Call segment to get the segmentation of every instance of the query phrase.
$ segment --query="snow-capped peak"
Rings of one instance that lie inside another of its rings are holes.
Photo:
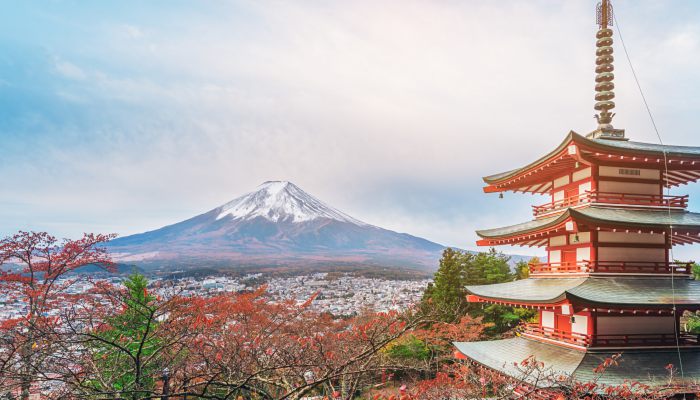
[[[229,216],[235,219],[249,220],[258,217],[262,217],[274,222],[282,221],[301,222],[322,218],[326,218],[358,225],[365,226],[366,224],[347,215],[338,210],[333,208],[305,192],[291,182],[285,181],[267,181],[262,184],[253,192],[246,194],[227,203],[217,209],[218,213],[216,220]]]

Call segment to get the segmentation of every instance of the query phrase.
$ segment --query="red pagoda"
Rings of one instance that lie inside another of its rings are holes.
[[[518,337],[495,341],[455,343],[459,356],[511,376],[522,374],[513,364],[533,356],[555,374],[566,374],[584,382],[595,378],[593,370],[611,355],[622,353],[620,365],[608,369],[597,382],[616,385],[628,380],[655,385],[668,383],[667,365],[672,363],[680,380],[700,382],[700,349],[698,337],[682,332],[681,319],[684,312],[700,310],[700,281],[692,280],[691,263],[673,261],[670,254],[672,246],[700,242],[700,214],[686,211],[688,196],[666,196],[663,190],[700,180],[700,147],[672,146],[629,141],[624,130],[612,128],[614,96],[612,9],[608,0],[603,0],[597,7],[596,76],[595,94],[598,128],[585,136],[571,131],[554,150],[526,166],[484,178],[486,194],[509,191],[550,195],[550,202],[532,207],[534,218],[527,222],[500,228],[477,231],[480,246],[514,245],[544,247],[548,262],[531,265],[529,278],[506,283],[467,287],[468,301],[531,308],[538,312],[537,322],[523,327]]]

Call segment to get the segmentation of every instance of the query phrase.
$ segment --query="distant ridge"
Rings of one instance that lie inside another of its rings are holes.
[[[358,220],[330,206],[288,181],[267,181],[253,191],[198,216],[152,231],[119,238],[109,243],[108,247],[117,260],[142,265],[212,265],[232,267],[269,266],[297,266],[327,264],[402,267],[432,270],[437,268],[437,264],[444,246],[422,238],[381,228]]]

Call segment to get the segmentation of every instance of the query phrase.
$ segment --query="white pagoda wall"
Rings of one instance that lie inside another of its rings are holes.
[[[598,261],[637,261],[660,262],[666,262],[666,253],[664,248],[641,248],[619,247],[598,247]]]
[[[632,182],[602,181],[600,181],[598,185],[600,193],[601,192],[633,194],[656,195],[660,195],[661,189],[659,184],[642,183]]]
[[[675,333],[675,324],[673,316],[644,316],[636,315],[634,316],[598,316],[596,320],[596,330],[598,335],[631,334],[671,334]]]
[[[608,246],[599,246],[597,250],[598,261],[636,261],[665,262],[667,257],[665,247],[666,237],[660,233],[653,234],[649,233],[625,232],[606,232],[602,231],[598,233],[598,243],[604,243]],[[617,243],[626,245],[633,244],[640,244],[640,247],[614,247]],[[656,247],[647,247],[650,245],[656,245]]]
[[[624,168],[617,166],[599,166],[598,171],[598,175],[602,178],[609,178],[607,179],[600,179],[598,183],[598,189],[601,192],[654,195],[661,195],[663,192],[660,179],[661,175],[659,170],[651,169],[629,168]],[[648,182],[634,182],[634,180],[644,180]],[[655,181],[659,183],[651,183],[647,181]],[[613,179],[620,178],[619,181]]]
[[[612,232],[600,231],[598,234],[598,242],[605,243],[629,243],[652,244],[658,244],[663,245],[665,242],[665,235],[658,233],[653,234],[649,233],[625,232]]]

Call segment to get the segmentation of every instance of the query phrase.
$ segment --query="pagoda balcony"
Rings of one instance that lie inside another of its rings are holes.
[[[532,206],[534,217],[542,217],[554,214],[567,208],[577,207],[589,204],[604,205],[610,205],[626,207],[659,208],[668,208],[681,210],[687,207],[688,199],[688,195],[679,196],[634,194],[591,191],[586,192],[542,205]]]
[[[628,273],[645,274],[664,274],[691,275],[693,262],[660,262],[638,261],[585,261],[549,263],[530,263],[529,266],[531,275],[546,274],[565,274],[569,273],[578,274],[604,273],[613,274],[624,274]]]
[[[535,323],[527,323],[520,326],[520,332],[523,336],[538,340],[553,341],[562,342],[582,347],[589,347],[591,344],[591,337],[586,334],[582,334],[563,331],[551,328],[543,327]]]
[[[698,334],[693,334],[682,332],[677,339],[675,334],[629,334],[607,335],[596,335],[592,341],[592,346],[597,347],[618,347],[641,346],[676,346],[676,344],[683,346],[697,346],[699,342]]]
[[[528,323],[520,326],[519,331],[522,336],[537,340],[548,342],[551,341],[560,342],[581,347],[612,347],[616,348],[629,347],[663,347],[680,345],[681,346],[696,346],[700,345],[700,335],[687,333],[682,333],[676,338],[676,334],[625,334],[603,335],[592,335],[563,331],[551,328],[543,327],[535,323]]]

